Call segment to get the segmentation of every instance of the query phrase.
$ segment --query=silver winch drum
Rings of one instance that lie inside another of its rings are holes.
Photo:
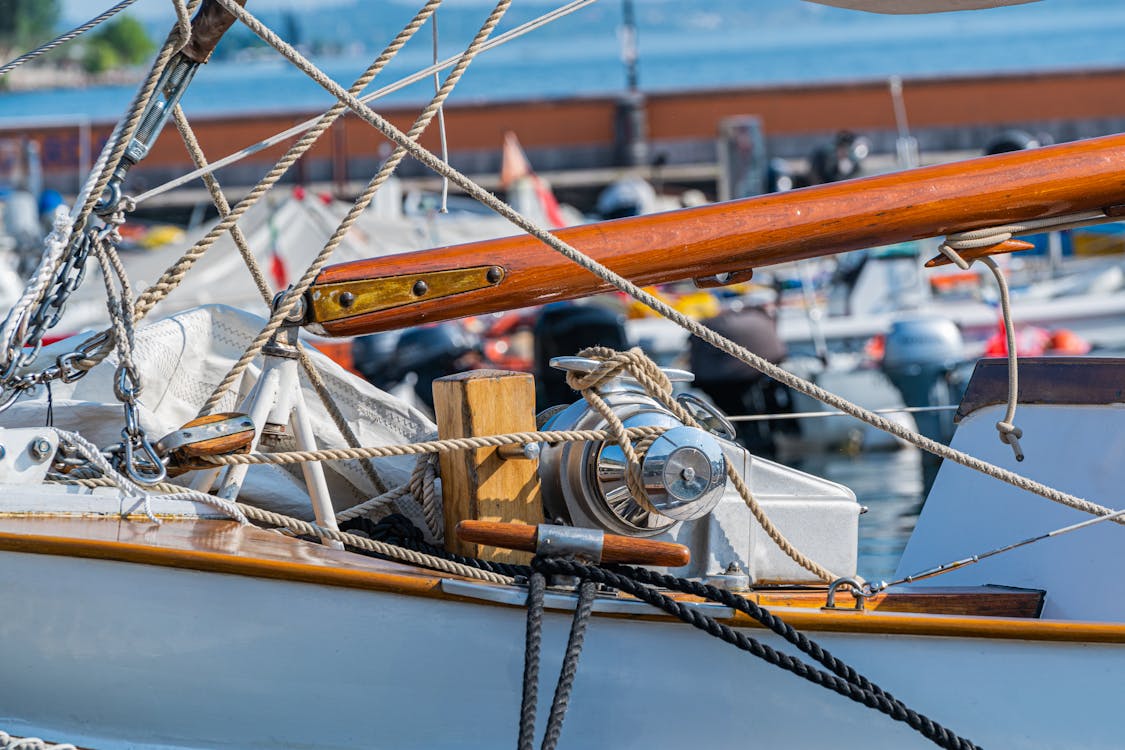
[[[539,469],[545,513],[550,519],[630,536],[654,536],[669,530],[674,524],[707,516],[722,497],[726,481],[726,458],[719,441],[705,430],[685,425],[646,392],[636,380],[624,374],[600,386],[598,391],[626,427],[657,426],[669,428],[644,451],[641,474],[648,497],[647,503],[633,497],[625,484],[626,463],[622,448],[614,442],[573,442],[542,446]],[[542,429],[557,430],[605,429],[607,421],[582,399],[551,417]],[[551,365],[566,371],[588,373],[600,364],[595,360],[577,357],[552,358]],[[683,370],[664,369],[664,373],[674,382],[690,382],[695,376]]]

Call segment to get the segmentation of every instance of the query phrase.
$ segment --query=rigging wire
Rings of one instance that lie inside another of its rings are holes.
[[[212,172],[236,162],[311,129],[320,119],[319,115],[272,136],[151,189],[134,198],[136,205]],[[483,53],[492,50],[573,13],[592,4],[598,0],[573,0],[568,3],[497,36],[483,45],[479,52]],[[460,55],[455,55],[429,66],[357,99],[361,102],[367,103],[396,92],[410,85],[454,66],[460,60]]]
[[[1125,508],[1104,516],[1100,516],[1018,541],[989,551],[927,569],[890,582],[883,581],[869,586],[870,593],[877,593],[893,586],[932,578],[976,563],[991,557],[1050,538],[1059,536],[1106,521],[1125,518]]]
[[[846,416],[855,417],[853,415],[837,410],[804,412],[760,414],[726,416],[730,422],[750,422],[765,421],[777,419],[801,419]],[[876,414],[913,413],[956,411],[960,406],[954,405],[941,405],[937,406],[905,407],[896,407],[870,410]]]
[[[138,0],[122,0],[122,1],[108,9],[98,16],[47,43],[12,60],[0,67],[0,78],[16,68],[74,39],[92,29],[133,4]]]
[[[444,103],[438,107],[437,112],[438,129],[440,141],[441,159],[448,164],[449,159],[446,126],[444,115]],[[438,15],[436,11],[432,17],[432,57],[434,64],[438,64],[439,44]],[[441,194],[440,213],[448,213],[449,179],[443,176]],[[440,93],[441,83],[439,71],[434,71],[433,80],[435,96]]]

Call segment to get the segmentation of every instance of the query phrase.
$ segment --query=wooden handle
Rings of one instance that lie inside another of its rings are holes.
[[[679,567],[689,564],[691,557],[690,550],[684,545],[606,534],[603,541],[602,562],[671,567]],[[462,541],[535,553],[537,549],[539,527],[525,524],[465,520],[456,525],[456,534]]]
[[[197,63],[206,63],[223,35],[236,20],[234,16],[214,0],[205,0],[192,21],[192,34],[189,43],[180,51],[184,56]],[[247,0],[236,0],[237,4],[244,7]]]
[[[573,227],[555,232],[558,237],[641,286],[742,270],[1008,223],[1113,207],[1125,202],[1125,134],[1042,148],[1020,151],[677,211]],[[314,330],[327,335],[354,335],[535,305],[607,291],[607,285],[528,235],[351,262],[325,268],[309,292],[314,297],[326,284],[495,264],[504,272],[497,284],[438,299],[418,299],[359,316],[346,311],[309,320]]]

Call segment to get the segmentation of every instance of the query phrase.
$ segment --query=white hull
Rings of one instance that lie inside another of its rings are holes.
[[[110,561],[3,551],[0,555],[0,587],[11,606],[0,622],[0,724],[6,731],[99,748],[494,748],[515,746],[523,659],[524,611],[516,608]],[[890,749],[933,747],[905,726],[683,625],[596,616],[589,630],[561,746],[575,748],[785,747]],[[820,642],[912,707],[987,748],[1121,748],[1119,677],[1125,667],[1125,646],[970,638],[812,633]],[[570,617],[557,612],[546,617],[540,715],[543,726]]]

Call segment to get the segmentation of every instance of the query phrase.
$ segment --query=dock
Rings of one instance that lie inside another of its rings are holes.
[[[497,188],[504,131],[516,132],[538,174],[548,179],[562,199],[581,204],[588,194],[625,174],[636,160],[626,153],[627,109],[635,104],[642,117],[646,150],[641,167],[645,176],[665,185],[700,189],[711,198],[720,198],[716,142],[725,120],[753,116],[761,123],[767,155],[786,160],[798,168],[812,149],[843,128],[864,135],[872,142],[872,172],[892,163],[898,133],[887,79],[835,83],[761,86],[646,93],[637,101],[624,95],[497,102],[450,103],[445,109],[451,164],[491,189]],[[1048,135],[1058,142],[1125,131],[1125,105],[1118,93],[1125,88],[1125,69],[1112,68],[1037,73],[903,79],[903,98],[911,129],[925,161],[977,155],[986,140],[1011,127]],[[286,176],[285,181],[347,197],[358,191],[390,150],[383,138],[357,117],[342,117]],[[76,192],[78,176],[110,134],[110,122],[0,120],[0,141],[30,139],[39,142],[45,184],[67,195]],[[198,137],[210,160],[222,157],[319,114],[313,111],[281,111],[192,118]],[[145,161],[129,176],[134,194],[191,170],[191,162],[174,128],[167,128]],[[234,197],[250,186],[283,154],[284,142],[220,170],[219,178]],[[207,194],[198,182],[154,199],[149,207],[185,205],[205,200]],[[439,184],[420,164],[407,160],[399,170],[408,188],[431,189]],[[417,109],[398,105],[376,110],[404,131],[411,125]],[[422,137],[425,146],[437,150],[436,127]]]

